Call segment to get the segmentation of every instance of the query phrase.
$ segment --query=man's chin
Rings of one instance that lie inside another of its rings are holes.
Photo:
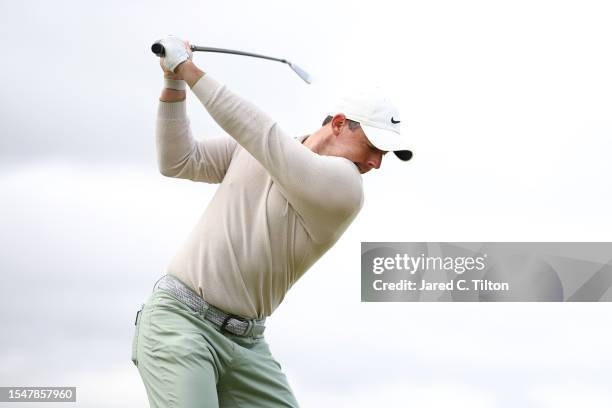
[[[364,174],[368,172],[370,170],[364,170],[358,163],[354,162],[353,162],[358,169],[361,174]]]

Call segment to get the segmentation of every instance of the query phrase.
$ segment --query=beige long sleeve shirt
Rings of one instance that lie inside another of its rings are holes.
[[[185,102],[159,103],[156,136],[159,168],[163,175],[210,183],[221,183],[194,229],[169,265],[168,272],[177,277],[200,293],[206,301],[230,313],[249,318],[260,318],[270,315],[281,302],[286,293],[305,271],[335,243],[359,211],[363,202],[362,176],[353,162],[341,157],[318,155],[300,143],[307,137],[293,138],[281,129],[278,124],[255,106],[232,92],[206,74],[191,89],[211,116],[229,135],[196,140],[192,135],[185,109]]]

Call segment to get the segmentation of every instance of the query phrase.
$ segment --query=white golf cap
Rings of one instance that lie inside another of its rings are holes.
[[[331,116],[341,113],[345,115],[347,119],[359,122],[367,138],[376,148],[386,151],[393,151],[397,157],[404,161],[408,161],[412,156],[408,140],[400,135],[400,118],[398,110],[394,104],[377,89],[367,90],[344,96],[339,99],[328,113]]]

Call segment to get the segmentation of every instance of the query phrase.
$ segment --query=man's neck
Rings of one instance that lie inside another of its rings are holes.
[[[324,144],[325,138],[319,132],[315,132],[315,133],[308,135],[302,142],[305,146],[314,152],[318,154],[325,154],[325,142]]]

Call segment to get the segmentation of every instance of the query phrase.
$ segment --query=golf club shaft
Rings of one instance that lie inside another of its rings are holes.
[[[191,45],[190,47],[192,51],[221,53],[238,55],[247,56],[265,59],[276,61],[284,63],[287,63],[287,60],[258,54],[235,50],[219,48],[211,47],[205,47],[201,46]],[[165,57],[165,50],[163,45],[159,43],[155,43],[152,47],[152,51],[159,57]]]
[[[291,69],[307,83],[311,84],[311,78],[308,73],[296,65],[287,60],[248,52],[220,48],[191,45],[190,47],[192,51],[220,53],[230,54],[253,57],[275,61],[287,64],[291,67]],[[161,58],[165,56],[165,51],[164,47],[161,43],[157,42],[152,45],[151,49],[154,54]]]
[[[281,59],[264,55],[235,50],[225,49],[222,48],[206,47],[192,45],[191,48],[192,51],[211,52],[218,53],[222,53],[246,56],[271,60],[286,63],[288,62],[284,59]]]

